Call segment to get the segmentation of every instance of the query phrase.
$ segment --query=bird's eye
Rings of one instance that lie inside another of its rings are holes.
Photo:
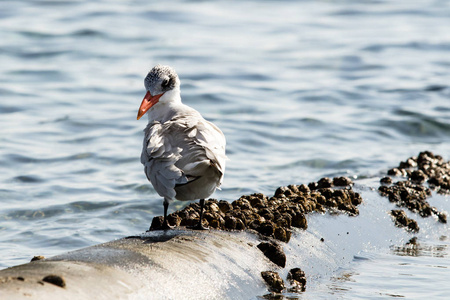
[[[164,79],[161,85],[164,89],[170,86],[171,82],[171,78],[167,78],[165,79]]]

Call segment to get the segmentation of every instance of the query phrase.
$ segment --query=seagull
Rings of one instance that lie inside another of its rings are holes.
[[[203,118],[199,112],[181,102],[180,89],[180,80],[174,69],[168,66],[156,65],[149,72],[145,78],[144,85],[147,92],[140,106],[137,116],[138,121],[147,112],[149,122],[144,131],[145,135],[141,157],[141,162],[144,166],[145,174],[159,195],[163,197],[164,217],[161,229],[172,229],[167,220],[167,212],[170,203],[175,200],[186,201],[200,199],[200,216],[198,224],[191,228],[200,230],[209,229],[202,225],[205,198],[209,197],[222,183],[227,158],[225,154],[226,139],[223,133],[217,126]]]

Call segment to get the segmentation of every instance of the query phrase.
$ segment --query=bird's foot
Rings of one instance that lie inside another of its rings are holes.
[[[186,227],[189,229],[196,230],[209,230],[209,227],[202,226],[204,225],[200,223],[200,222],[198,223],[194,226],[190,226]]]
[[[165,221],[160,228],[162,230],[170,230],[175,228],[175,226],[170,226],[168,222],[166,221]]]
[[[168,222],[166,221],[164,221],[161,226],[155,228],[154,226],[151,226],[147,232],[151,231],[160,230],[170,230],[175,228],[175,226],[170,226]]]

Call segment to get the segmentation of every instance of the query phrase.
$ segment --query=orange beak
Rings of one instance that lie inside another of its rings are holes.
[[[164,93],[154,96],[153,97],[149,91],[148,90],[140,106],[137,116],[137,120],[138,120],[153,106],[157,103],[158,103],[159,99]]]

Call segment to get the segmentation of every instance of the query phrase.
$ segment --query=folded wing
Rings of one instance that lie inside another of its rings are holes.
[[[203,119],[195,110],[193,114],[177,116],[163,123],[157,122],[150,123],[145,130],[145,138],[140,162],[145,166],[145,173],[159,195],[168,199],[191,200],[207,197],[221,184],[225,168],[226,157],[225,152],[225,138],[222,132],[213,124]]]

